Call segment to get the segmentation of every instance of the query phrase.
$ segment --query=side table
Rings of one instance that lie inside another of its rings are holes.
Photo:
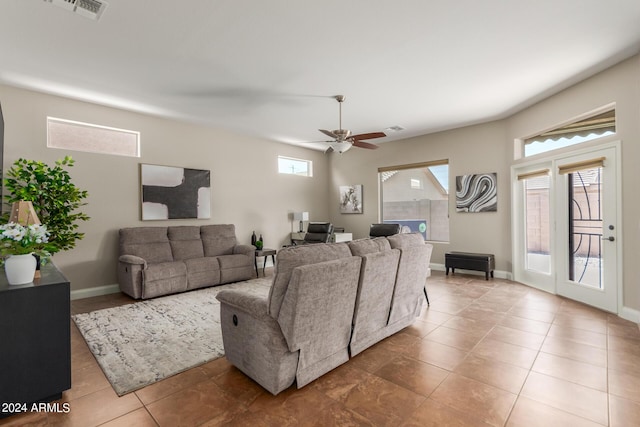
[[[256,272],[256,276],[259,277],[257,262],[257,258],[260,257],[264,257],[263,268],[263,277],[265,274],[265,266],[267,257],[270,256],[272,257],[272,261],[274,266],[275,266],[275,256],[277,252],[275,249],[264,248],[262,249],[257,249],[255,252],[255,260],[254,260]]]

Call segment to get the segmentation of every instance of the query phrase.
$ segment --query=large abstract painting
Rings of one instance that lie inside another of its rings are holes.
[[[497,173],[488,173],[484,174],[476,174],[456,176],[456,212],[493,212],[497,211]]]
[[[140,166],[142,193],[142,220],[189,219],[197,218],[202,219],[210,218],[211,197],[210,192],[210,170],[204,170],[165,166],[142,164]]]
[[[362,185],[352,185],[348,186],[339,186],[340,198],[340,213],[356,213],[358,214],[363,213],[362,208]]]

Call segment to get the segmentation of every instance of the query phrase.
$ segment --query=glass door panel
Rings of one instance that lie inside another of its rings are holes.
[[[569,226],[569,273],[569,280],[588,286],[601,289],[603,276],[602,249],[603,225],[602,194],[602,183],[603,169],[599,167],[568,174]]]
[[[545,273],[550,273],[550,218],[549,211],[550,207],[549,203],[550,177],[547,175],[532,178],[524,180],[525,204],[525,222],[526,232],[525,236],[526,248],[526,264],[525,269]]]

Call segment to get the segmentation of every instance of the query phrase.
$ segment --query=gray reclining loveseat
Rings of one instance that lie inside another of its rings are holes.
[[[276,269],[269,296],[265,298],[251,295],[240,290],[222,290],[216,297],[221,303],[221,322],[226,359],[274,395],[289,387],[295,381],[300,388],[345,362],[351,357],[384,338],[411,324],[420,313],[424,299],[423,293],[432,249],[419,234],[404,234],[386,238],[366,239],[345,243],[306,245],[281,249],[278,254]]]
[[[233,224],[217,224],[198,226],[141,227],[124,228],[120,230],[118,273],[118,279],[121,291],[137,299],[143,299],[205,287],[250,279],[254,277],[255,247],[250,245],[238,245]]]

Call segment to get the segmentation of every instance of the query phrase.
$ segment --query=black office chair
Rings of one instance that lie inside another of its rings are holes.
[[[333,227],[332,223],[326,223],[312,222],[308,224],[307,232],[304,237],[304,240],[296,243],[298,245],[303,244],[326,243],[330,241],[333,231]]]
[[[371,224],[370,228],[369,237],[373,238],[374,237],[384,237],[393,235],[401,233],[401,225],[396,223],[383,223],[381,224]]]

